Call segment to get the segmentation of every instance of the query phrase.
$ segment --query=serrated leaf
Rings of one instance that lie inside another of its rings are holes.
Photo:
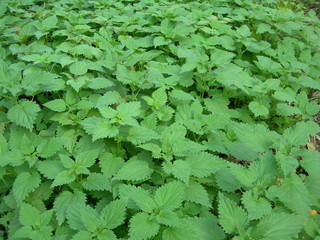
[[[87,190],[101,190],[99,191],[106,190],[111,190],[110,179],[106,176],[102,174],[98,173],[92,173],[82,182],[82,186]]]
[[[8,151],[1,154],[0,155],[0,166],[3,167],[7,165],[14,166],[12,167],[21,166],[24,162],[24,154],[19,150],[14,150],[12,151]]]
[[[10,108],[7,114],[9,120],[16,123],[16,124],[20,126],[25,127],[30,130],[32,129],[36,119],[38,112],[40,112],[40,107],[35,102],[26,100],[22,100],[17,104]]]
[[[126,209],[126,201],[122,200],[115,200],[110,203],[102,210],[101,215],[104,219],[105,221],[105,225],[107,229],[113,229],[117,227],[123,223],[125,219]]]
[[[189,156],[186,158],[186,162],[190,165],[191,175],[197,177],[206,177],[217,171],[227,164],[225,162],[223,159],[208,153],[204,152],[200,152],[199,154],[193,154]]]
[[[37,149],[38,155],[44,158],[48,158],[52,156],[58,152],[62,147],[64,143],[64,140],[61,138],[51,138],[47,140],[47,139],[41,141],[41,142],[37,147]]]
[[[89,85],[88,83],[88,87],[92,89],[97,89],[108,88],[114,86],[114,84],[111,80],[101,77],[96,77],[98,78],[91,79],[91,81]]]
[[[247,219],[247,215],[245,211],[234,202],[228,198],[226,197],[221,193],[219,193],[219,204],[218,208],[219,212],[219,222],[222,227],[226,233],[239,233],[244,230],[248,223]]]
[[[63,191],[59,196],[55,198],[54,202],[54,206],[53,208],[55,212],[57,217],[58,223],[60,226],[64,221],[65,219],[67,214],[67,210],[70,206],[81,203],[84,205],[86,199],[86,195],[84,193],[77,191],[73,193],[72,193],[68,191]]]
[[[47,178],[49,179],[53,179],[61,172],[65,169],[61,161],[55,161],[47,160],[45,161],[41,161],[36,164],[37,168],[40,172],[42,174]]]
[[[158,233],[160,226],[155,220],[156,219],[151,220],[150,216],[146,213],[136,213],[130,220],[129,227],[129,234],[133,239],[146,240],[150,238],[155,236]]]
[[[185,191],[184,186],[181,182],[175,181],[163,185],[156,190],[155,195],[155,201],[160,208],[170,210],[176,209],[176,208],[180,207],[185,195]]]
[[[154,100],[155,101],[154,106],[157,108],[161,107],[165,105],[167,101],[167,96],[166,92],[164,88],[160,88],[156,90],[152,93],[152,97]]]
[[[190,168],[190,164],[185,161],[181,160],[177,160],[172,163],[174,164],[165,162],[163,166],[164,170],[169,174],[171,174],[176,178],[188,184],[190,176],[191,169]]]
[[[32,226],[22,226],[24,227],[20,228],[14,232],[13,237],[16,238],[26,238],[26,237],[30,238],[30,236],[33,231]]]
[[[76,233],[71,239],[72,240],[88,240],[92,239],[91,237],[91,233],[87,231],[80,231]]]
[[[88,70],[87,65],[85,61],[78,61],[80,62],[76,62],[72,64],[69,68],[71,73],[75,75],[81,75],[85,74]]]
[[[200,238],[202,240],[221,240],[225,239],[225,235],[223,231],[219,225],[218,227],[218,220],[215,216],[211,215],[205,216],[207,217],[194,218],[192,222],[192,230],[195,231]]]
[[[13,184],[13,193],[18,204],[19,204],[26,198],[29,193],[33,191],[40,185],[41,181],[40,175],[36,172],[31,172],[31,174],[28,172],[21,172],[16,178]]]
[[[252,101],[248,106],[250,110],[254,113],[255,117],[262,116],[268,116],[269,112],[268,108],[265,106],[256,101]]]
[[[39,217],[40,213],[38,209],[31,205],[26,203],[22,203],[20,207],[19,215],[19,219],[20,223],[24,225],[25,226],[32,226],[35,222],[38,217]]]
[[[165,209],[162,210],[161,209],[157,215],[156,214],[156,219],[158,223],[164,225],[172,227],[176,227],[180,225],[180,220],[176,213],[173,212],[173,211]]]
[[[117,157],[111,153],[104,153],[100,158],[99,165],[101,169],[102,173],[108,177],[110,177],[116,174],[116,173],[123,165],[124,161],[122,158],[118,157]]]
[[[288,178],[284,179],[280,186],[273,186],[268,189],[267,196],[269,199],[275,197],[279,198],[285,205],[287,207],[293,211],[303,216],[307,215],[310,208],[311,200],[306,186],[302,180],[298,175],[292,175]]]
[[[157,37],[156,36],[153,40],[153,43],[155,47],[156,47],[167,44],[168,43],[164,37],[160,36]]]
[[[186,196],[185,200],[188,201],[197,203],[207,207],[211,207],[211,204],[209,200],[209,196],[207,191],[206,190],[200,183],[195,182],[191,182],[186,186],[185,191]]]
[[[154,200],[150,196],[149,192],[144,189],[143,188],[130,185],[123,185],[119,187],[119,192],[120,198],[128,200],[128,208],[132,208],[137,209],[137,207],[143,211],[146,212],[150,213],[156,208],[156,204]]]
[[[99,98],[96,104],[96,107],[100,107],[107,106],[114,104],[120,103],[125,101],[117,91],[109,91],[104,94],[104,95]]]
[[[116,180],[130,180],[132,181],[145,180],[149,178],[152,172],[152,171],[149,167],[147,162],[143,161],[135,160],[125,163],[124,165],[117,173],[113,179]]]
[[[81,213],[86,206],[85,204],[80,203],[76,203],[73,205],[69,205],[66,212],[67,222],[70,228],[74,230],[81,231],[86,230],[86,227],[81,218]]]
[[[99,216],[96,211],[92,208],[90,206],[86,205],[80,209],[80,217],[83,224],[87,230],[91,232],[95,232],[100,226]]]
[[[243,194],[242,198],[242,202],[248,213],[248,219],[250,220],[254,220],[259,219],[268,214],[271,213],[272,209],[271,203],[265,198],[263,197],[254,197],[252,193],[252,191],[247,191]]]
[[[136,144],[136,145],[145,143],[153,139],[158,139],[159,137],[159,136],[156,132],[151,129],[139,126],[134,126],[129,129],[129,134],[127,138],[130,141],[134,144]]]
[[[171,93],[170,96],[176,99],[185,101],[189,101],[194,100],[194,97],[191,95],[181,90],[174,89]]]
[[[71,174],[70,174],[68,170],[63,170],[65,171],[60,172],[55,178],[51,186],[52,188],[58,186],[66,184],[73,182],[76,178],[76,176]]]
[[[289,240],[293,237],[301,230],[303,226],[305,221],[299,216],[293,214],[283,213],[274,213],[269,215],[260,221],[254,230],[259,233],[260,239],[267,240],[276,240],[280,239],[285,240]]]
[[[64,112],[67,108],[67,106],[64,100],[62,99],[56,99],[45,103],[44,106],[54,111],[59,112]]]
[[[140,110],[141,106],[140,102],[129,102],[127,103],[122,103],[117,107],[117,111],[119,115],[120,113],[122,117],[129,117],[127,116],[133,117],[138,116],[140,114]]]
[[[93,139],[94,141],[101,138],[107,138],[116,136],[116,135],[118,132],[118,128],[115,126],[114,126],[108,121],[104,119],[96,117],[90,117],[81,121],[81,124],[86,132],[89,134],[93,135]]]
[[[199,236],[197,232],[194,231],[194,227],[192,223],[192,220],[186,219],[181,219],[179,227],[171,227],[164,229],[163,233],[162,234],[162,239],[165,240],[182,240],[189,239],[198,240],[202,240]]]

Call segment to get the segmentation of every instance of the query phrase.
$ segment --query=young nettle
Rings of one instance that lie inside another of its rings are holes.
[[[128,0],[121,1],[45,0],[28,0],[22,1],[2,0],[0,7],[0,239],[63,240],[269,240],[320,239],[319,203],[320,167],[317,135],[320,131],[318,122],[320,80],[319,20],[314,11],[303,7],[300,2],[271,0],[258,2],[247,0],[200,1]]]

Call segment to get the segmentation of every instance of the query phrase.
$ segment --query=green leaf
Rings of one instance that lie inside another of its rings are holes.
[[[186,158],[186,162],[190,164],[191,175],[197,177],[205,177],[209,176],[213,173],[214,173],[226,165],[225,161],[222,159],[218,157],[208,153],[204,152],[200,152],[199,154],[193,154],[189,156]]]
[[[84,204],[86,199],[86,195],[84,193],[77,191],[76,191],[73,193],[72,193],[68,191],[63,191],[59,196],[55,198],[54,202],[54,206],[53,208],[56,214],[57,220],[58,220],[58,224],[61,225],[64,221],[66,218],[67,213],[67,209],[71,206],[81,203]]]
[[[255,117],[262,116],[268,116],[269,112],[268,108],[256,101],[252,101],[248,106],[250,110],[254,113]]]
[[[84,61],[78,61],[80,62],[73,63],[69,68],[70,72],[75,75],[82,75],[86,73],[87,73],[88,69],[87,67],[87,63]]]
[[[219,193],[219,204],[218,208],[219,214],[219,222],[222,227],[226,233],[242,233],[245,229],[248,223],[247,219],[247,215],[245,211],[234,202],[228,198],[226,197],[221,193]]]
[[[164,88],[159,88],[152,93],[152,97],[154,100],[154,106],[156,109],[165,105],[167,101],[167,96],[166,92]]]
[[[53,182],[51,186],[52,188],[58,186],[66,184],[73,182],[76,178],[76,176],[71,174],[70,174],[68,170],[63,170],[65,171],[60,172],[56,177]]]
[[[283,103],[278,103],[276,106],[276,111],[279,115],[286,116],[291,116],[296,114],[298,115],[302,114],[301,110],[297,107],[288,105],[289,104]]]
[[[269,215],[260,221],[256,227],[255,230],[258,234],[260,236],[259,239],[264,240],[280,240],[278,239],[286,240],[290,240],[299,233],[303,226],[305,221],[299,216],[293,214],[283,213],[274,213]]]
[[[171,174],[176,178],[188,184],[190,176],[191,169],[190,168],[190,164],[185,161],[181,160],[177,160],[172,164],[173,163],[164,162],[163,167],[166,173]]]
[[[102,174],[98,173],[91,173],[82,183],[83,188],[87,190],[101,190],[99,191],[107,190],[107,191],[111,190],[110,179],[106,176]]]
[[[2,154],[0,154],[0,166],[5,167],[3,166],[9,165],[14,167],[17,166],[21,166],[24,162],[24,154],[19,150],[12,150],[14,151],[9,151],[5,152]]]
[[[320,85],[319,81],[317,81],[307,76],[300,75],[298,79],[300,84],[303,86],[310,88],[311,88],[315,89],[320,90]]]
[[[130,220],[129,227],[129,234],[133,239],[146,240],[153,237],[158,233],[160,226],[155,220],[156,219],[151,220],[150,216],[146,213],[136,213]]]
[[[158,139],[159,137],[159,136],[156,132],[151,129],[143,127],[138,126],[134,126],[129,129],[129,134],[127,138],[129,141],[136,145],[145,143],[153,139]]]
[[[34,240],[48,240],[52,239],[52,230],[53,230],[51,226],[43,226],[34,231],[30,234],[30,238]]]
[[[19,215],[19,219],[20,223],[24,225],[25,226],[31,226],[35,223],[37,218],[38,218],[40,214],[39,210],[29,204],[26,203],[22,203],[20,207]]]
[[[279,198],[279,200],[285,204],[285,206],[292,210],[292,211],[304,216],[308,215],[308,211],[310,210],[310,197],[306,186],[300,177],[296,175],[291,175],[291,177],[284,179],[280,186],[272,186],[268,189],[267,193],[267,197],[271,200],[275,198]]]
[[[247,37],[251,35],[251,33],[249,27],[246,25],[242,25],[241,27],[237,28],[236,32],[242,37]]]
[[[30,130],[32,129],[36,119],[38,112],[40,112],[40,107],[34,102],[26,100],[22,100],[17,104],[10,108],[7,114],[9,120],[16,123],[16,124],[20,126],[25,127]]]
[[[195,182],[191,182],[186,186],[185,191],[186,196],[185,200],[188,201],[197,203],[207,207],[211,207],[211,204],[209,200],[209,196],[207,191],[206,190],[200,183]]]
[[[90,232],[86,231],[80,231],[74,235],[71,239],[72,240],[90,240],[92,239],[91,235],[92,235]]]
[[[109,138],[116,136],[118,133],[118,128],[114,126],[108,121],[104,119],[96,117],[90,117],[81,121],[81,124],[86,132],[91,135],[93,135],[93,139],[94,141],[101,138]]]
[[[295,124],[295,126],[286,129],[283,134],[284,139],[285,139],[290,146],[302,146],[307,144],[309,135],[308,132],[307,126],[305,122],[299,122]]]
[[[266,199],[262,197],[258,197],[253,195],[252,191],[247,191],[243,194],[242,198],[242,202],[248,213],[248,219],[251,220],[261,219],[262,217],[268,215],[270,212],[271,214],[272,208],[271,203]]]
[[[105,138],[109,138],[113,137],[117,135],[119,131],[117,127],[112,125],[110,122],[106,121],[98,121],[96,125],[94,130],[93,131],[92,136],[93,134],[93,141],[97,140],[98,139]]]
[[[44,30],[48,30],[53,28],[57,25],[58,21],[58,19],[56,15],[52,15],[54,16],[50,16],[41,21],[41,24]]]
[[[257,66],[263,71],[273,73],[278,73],[282,67],[280,64],[274,61],[270,58],[263,56],[257,56],[258,61],[254,61]]]
[[[40,185],[41,181],[40,175],[36,172],[31,172],[31,174],[28,172],[21,172],[16,178],[13,184],[13,193],[18,204],[20,204],[27,196],[30,192],[32,192]]]
[[[61,138],[51,138],[49,139],[43,139],[37,147],[38,156],[40,156],[44,158],[48,158],[51,157],[59,151],[62,147],[64,143],[64,140]]]
[[[212,215],[206,216],[208,217],[194,218],[194,219],[192,223],[192,230],[195,231],[200,238],[202,240],[221,240],[225,239],[225,235],[223,231],[218,225],[218,221],[216,217]]]
[[[177,181],[174,181],[163,185],[156,190],[155,195],[155,201],[160,208],[170,210],[175,209],[181,206],[183,200],[185,195],[185,191],[184,186],[181,182]]]
[[[236,142],[228,142],[227,141],[226,146],[230,154],[234,156],[236,159],[244,161],[251,161],[258,158],[259,157],[259,153],[255,151],[246,145],[242,143]]]
[[[117,157],[111,153],[104,153],[100,158],[99,164],[102,172],[105,175],[110,178],[111,177],[116,174],[117,171],[123,166],[124,162],[123,158]]]
[[[95,210],[89,206],[86,206],[79,209],[81,213],[80,217],[83,224],[87,230],[91,232],[95,232],[100,226],[99,216]]]
[[[215,175],[215,179],[217,184],[219,188],[227,192],[233,192],[243,186],[240,182],[236,177],[233,170],[230,168],[225,167],[217,172]]]
[[[97,90],[95,89],[99,89],[108,88],[114,86],[114,83],[110,80],[106,78],[100,77],[96,77],[98,78],[91,79],[91,81],[88,85],[89,88],[93,89]]]
[[[140,102],[129,102],[127,103],[121,103],[117,108],[117,112],[123,117],[134,117],[139,116],[140,112],[140,108],[141,108]]]
[[[149,167],[147,162],[143,161],[136,160],[132,160],[124,164],[124,165],[117,173],[113,179],[116,180],[129,180],[133,181],[144,180],[149,179],[152,172],[152,171]]]
[[[82,212],[85,211],[86,205],[81,203],[76,203],[73,205],[69,205],[66,212],[67,212],[66,216],[67,218],[67,222],[70,228],[74,230],[80,231],[85,230],[87,229],[81,218]]]
[[[164,229],[163,233],[162,234],[162,239],[165,240],[182,240],[189,239],[198,240],[202,240],[197,232],[195,232],[195,231],[192,220],[181,219],[180,224],[181,222],[181,226],[177,227],[171,227]]]
[[[155,37],[153,40],[153,43],[155,47],[162,46],[162,45],[166,45],[168,42],[164,37],[160,36],[157,36],[159,37]]]
[[[26,238],[26,237],[30,238],[30,236],[33,231],[32,226],[25,226],[21,228],[20,228],[16,231],[14,232],[13,237],[16,238]]]
[[[117,91],[109,91],[104,94],[104,95],[99,98],[96,104],[96,107],[100,107],[107,106],[114,104],[120,103],[125,101]]]
[[[57,161],[45,160],[47,161],[42,161],[38,162],[36,166],[40,173],[44,175],[45,177],[49,179],[53,179],[61,172],[65,170],[65,169],[61,161]]]
[[[57,112],[64,112],[67,108],[65,101],[62,99],[56,99],[45,103],[44,106],[45,106],[50,109]]]
[[[184,101],[189,101],[194,100],[194,97],[191,95],[181,90],[175,89],[171,92],[170,96],[176,99]]]
[[[156,208],[156,204],[155,202],[150,196],[149,192],[144,189],[143,188],[130,185],[123,185],[119,187],[119,194],[121,199],[125,199],[128,200],[128,207],[131,208],[136,209],[140,209],[145,212],[151,213]]]
[[[177,214],[170,210],[164,209],[162,210],[160,210],[158,214],[156,216],[156,221],[160,224],[172,227],[176,227],[180,225],[180,221],[181,221],[177,215]]]
[[[270,148],[274,143],[274,141],[278,138],[278,134],[269,130],[265,125],[257,124],[250,124],[236,123],[232,123],[232,128],[240,142],[246,145],[254,150],[258,152],[264,152]]]
[[[114,200],[105,207],[103,209],[101,213],[101,215],[104,219],[106,228],[111,229],[113,229],[124,223],[126,211],[126,201],[122,200]]]

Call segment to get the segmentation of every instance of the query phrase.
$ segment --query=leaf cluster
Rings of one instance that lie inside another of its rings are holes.
[[[293,11],[286,1],[221,0],[217,1],[113,0],[86,1],[82,0],[2,0],[0,6],[0,239],[63,240],[224,240],[263,240],[320,239],[320,174],[320,154],[308,144],[309,137],[320,132],[320,128],[312,118],[320,109],[317,93],[320,89],[319,21],[314,12]]]

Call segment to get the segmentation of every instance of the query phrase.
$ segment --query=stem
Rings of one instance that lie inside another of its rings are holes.
[[[0,93],[0,97],[1,96],[5,98],[9,99],[13,101],[17,104],[18,104],[18,101],[14,98],[9,96],[3,95],[5,94]]]

